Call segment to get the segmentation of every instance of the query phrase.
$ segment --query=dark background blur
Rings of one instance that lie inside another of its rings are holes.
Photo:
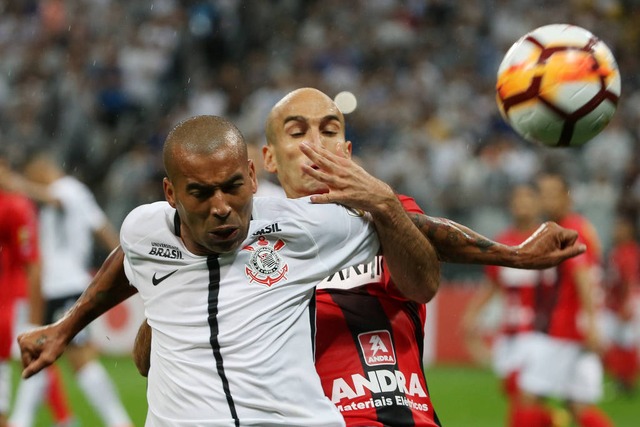
[[[287,91],[304,86],[318,87],[332,97],[344,89],[356,94],[359,108],[347,117],[347,136],[354,144],[354,152],[369,171],[391,184],[397,191],[413,196],[429,214],[449,217],[491,237],[507,224],[506,198],[512,184],[529,180],[542,167],[552,166],[565,171],[571,179],[576,208],[594,221],[606,251],[610,246],[613,217],[620,209],[637,214],[640,203],[640,62],[640,0],[545,1],[535,0],[350,0],[294,1],[290,0],[206,1],[151,0],[4,0],[0,8],[0,142],[18,166],[30,150],[50,149],[67,170],[88,184],[116,227],[133,206],[162,198],[161,146],[167,131],[182,118],[198,114],[217,114],[235,121],[248,140],[263,143],[263,125],[268,111]],[[551,23],[569,23],[582,26],[601,38],[613,50],[622,74],[622,97],[614,120],[602,134],[579,149],[548,149],[528,143],[515,136],[500,118],[493,95],[498,65],[508,47],[527,31]],[[473,267],[445,266],[444,275],[450,281],[475,280],[482,271]]]

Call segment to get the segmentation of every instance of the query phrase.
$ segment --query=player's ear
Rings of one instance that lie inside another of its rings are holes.
[[[167,177],[163,177],[163,186],[165,197],[165,198],[170,205],[174,208],[176,208],[175,195],[173,184],[171,182]]]
[[[251,181],[252,188],[252,192],[254,195],[257,191],[258,185],[256,173],[255,168],[255,164],[253,160],[249,159],[249,165],[248,163],[249,173],[249,177]]]
[[[343,148],[345,153],[344,153],[346,157],[351,158],[352,154],[352,145],[351,141],[345,141],[344,146]]]
[[[275,160],[275,156],[273,152],[273,147],[268,144],[262,147],[263,158],[264,168],[265,170],[271,173],[277,173],[277,165]]]

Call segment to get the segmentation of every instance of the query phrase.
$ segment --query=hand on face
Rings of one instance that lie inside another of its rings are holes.
[[[303,172],[320,183],[324,186],[322,193],[311,197],[312,203],[337,203],[353,208],[373,212],[396,200],[394,192],[387,184],[372,176],[350,158],[346,153],[345,142],[339,142],[334,153],[322,146],[305,143],[300,144],[300,149],[311,161],[315,168],[307,164],[302,165]]]

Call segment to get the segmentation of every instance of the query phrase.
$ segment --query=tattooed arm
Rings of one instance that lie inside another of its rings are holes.
[[[75,335],[92,321],[108,310],[137,292],[135,288],[131,286],[124,272],[124,254],[119,246],[107,258],[85,291],[63,318],[53,324],[44,326],[22,334],[18,338],[21,351],[22,362],[24,369],[22,373],[23,378],[28,378],[54,362],[64,351],[67,345]]]
[[[487,264],[527,269],[542,269],[552,267],[567,259],[583,253],[586,249],[585,245],[576,243],[578,235],[575,231],[566,229],[553,222],[545,222],[522,244],[515,246],[507,246],[491,240],[462,225],[444,218],[437,218],[419,214],[410,214],[414,223],[433,244],[441,261],[454,263]]]

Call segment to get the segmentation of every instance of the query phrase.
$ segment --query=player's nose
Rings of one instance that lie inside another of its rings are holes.
[[[219,190],[211,199],[211,203],[210,210],[211,214],[219,218],[224,218],[228,217],[231,212],[231,207],[224,196],[224,194]]]
[[[322,136],[321,132],[317,129],[312,129],[308,134],[308,143],[312,145],[317,146],[323,147],[325,146],[324,142],[324,138]]]

